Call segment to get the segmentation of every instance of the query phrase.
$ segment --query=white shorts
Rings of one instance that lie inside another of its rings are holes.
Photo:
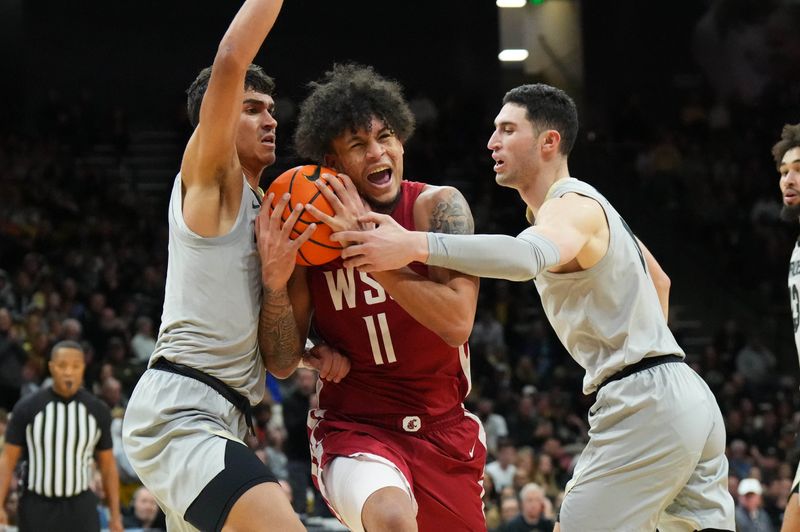
[[[323,471],[322,477],[328,502],[343,523],[354,532],[364,532],[361,516],[364,504],[371,494],[385,487],[396,487],[406,492],[412,500],[416,512],[416,506],[409,483],[397,467],[393,466],[388,460],[374,455],[363,454],[352,457],[335,457]]]
[[[559,517],[561,532],[658,530],[662,532],[701,530],[707,528],[735,531],[734,502],[727,489],[728,465],[724,452],[726,441],[724,422],[715,398],[703,380],[686,363],[668,363],[641,371],[606,385],[598,392],[596,402],[589,410],[590,440],[577,462],[573,477],[568,484]]]
[[[123,423],[123,442],[126,455],[143,484],[149,489],[165,513],[169,531],[217,530],[222,524],[235,501],[250,487],[262,482],[276,481],[271,472],[242,441],[248,429],[244,416],[226,399],[207,384],[185,376],[149,368],[138,382],[127,407]]]

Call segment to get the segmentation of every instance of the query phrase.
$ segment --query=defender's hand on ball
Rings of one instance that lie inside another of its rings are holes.
[[[359,194],[357,189],[351,179],[345,174],[340,173],[335,176],[324,173],[314,183],[335,212],[333,216],[323,212],[312,204],[306,204],[307,211],[316,218],[330,227],[334,232],[350,230],[356,230],[375,227],[373,223],[369,226],[359,223],[359,217],[371,211]],[[343,246],[347,244],[342,242]]]
[[[279,289],[285,287],[294,269],[298,248],[310,238],[316,228],[316,224],[311,224],[295,239],[291,239],[291,232],[303,210],[303,206],[297,203],[286,221],[282,223],[281,216],[290,199],[290,194],[286,193],[279,199],[274,210],[270,207],[274,195],[270,193],[262,204],[261,209],[256,219],[255,228],[258,249],[262,264],[262,285],[272,289]]]
[[[376,224],[376,228],[372,230],[358,231],[343,231],[332,234],[330,239],[340,242],[350,242],[349,246],[343,249],[342,254],[345,267],[352,267],[364,272],[370,272],[394,270],[416,261],[424,262],[427,258],[428,253],[426,232],[409,231],[397,223],[391,216],[372,212],[359,217],[359,223],[368,224]]]
[[[303,357],[303,364],[319,371],[320,378],[337,383],[341,381],[349,372],[351,367],[349,359],[327,344],[319,344],[308,350]]]

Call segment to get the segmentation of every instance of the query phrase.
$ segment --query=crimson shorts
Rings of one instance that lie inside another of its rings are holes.
[[[460,406],[445,415],[434,417],[409,416],[357,422],[330,418],[329,412],[315,410],[309,414],[309,430],[314,484],[322,495],[326,496],[322,471],[336,456],[353,457],[361,455],[374,455],[389,461],[404,475],[410,486],[418,506],[417,522],[420,531],[486,531],[482,501],[483,489],[483,475],[486,457],[485,434],[479,419]]]

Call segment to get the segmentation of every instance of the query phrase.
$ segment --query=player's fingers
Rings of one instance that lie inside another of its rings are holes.
[[[294,239],[293,244],[295,247],[297,249],[310,239],[317,227],[316,223],[312,223],[305,229],[301,235]]]
[[[363,231],[339,231],[331,234],[330,237],[331,241],[340,242],[363,243],[369,236]]]
[[[361,256],[365,253],[365,249],[363,244],[350,244],[352,245],[343,248],[341,255],[343,259],[351,259],[357,256]],[[345,241],[353,242],[349,240]]]
[[[295,205],[286,221],[283,224],[281,230],[281,234],[283,238],[288,239],[290,238],[292,230],[303,211],[303,206],[299,203]]]
[[[330,180],[324,177],[328,174],[323,174],[318,180],[314,182],[322,195],[328,201],[335,212],[340,212],[344,210],[344,206],[341,200],[343,190],[337,182],[338,181],[334,176],[330,176]]]
[[[291,198],[291,195],[288,193],[284,193],[278,200],[274,208],[271,212],[270,218],[270,228],[281,228],[281,218],[283,213]]]
[[[394,220],[390,216],[374,212],[371,211],[363,215],[359,216],[358,221],[361,223],[374,223],[378,225],[385,223],[389,223]]]
[[[345,267],[350,268],[358,269],[361,271],[372,271],[365,268],[369,268],[372,266],[364,255],[359,255],[344,260],[343,262]]]
[[[343,367],[343,363],[344,357],[337,353],[332,354],[332,364],[330,372],[328,378],[329,381],[337,382],[338,383],[341,379],[341,374]]]
[[[321,378],[327,379],[331,369],[333,362],[332,357],[333,357],[332,353],[328,351],[327,353],[320,352],[320,362],[319,373]]]
[[[337,383],[346,377],[350,370],[351,366],[350,359],[342,355],[339,355],[340,362],[338,371],[337,376],[333,381]]]
[[[312,204],[306,204],[305,208],[309,213],[320,221],[329,225],[333,224],[334,218],[320,210]]]

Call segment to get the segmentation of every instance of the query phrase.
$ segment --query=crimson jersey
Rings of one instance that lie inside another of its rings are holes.
[[[468,344],[452,348],[432,331],[414,319],[390,297],[380,284],[368,274],[344,268],[341,258],[325,265],[308,269],[310,291],[313,300],[315,329],[325,342],[335,347],[350,359],[351,367],[348,376],[339,383],[324,382],[319,395],[319,408],[326,411],[325,418],[337,416],[353,419],[393,415],[441,415],[461,404],[470,388]],[[414,231],[413,206],[426,184],[403,180],[400,200],[391,215],[401,226]],[[414,263],[409,267],[426,277],[429,269],[424,264]]]

